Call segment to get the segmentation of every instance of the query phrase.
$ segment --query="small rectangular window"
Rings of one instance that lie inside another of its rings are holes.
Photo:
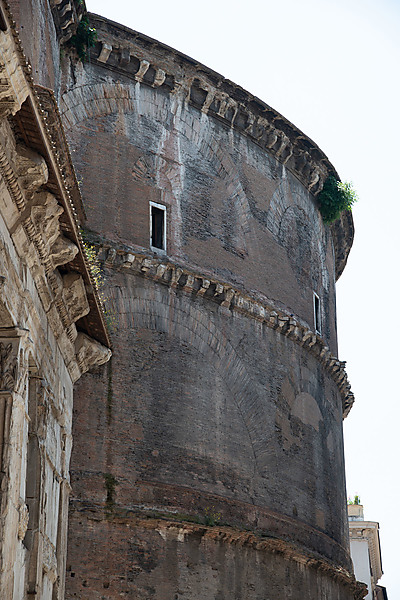
[[[153,250],[160,250],[166,253],[166,207],[152,202],[150,202],[150,245]]]
[[[314,320],[315,330],[317,334],[321,335],[322,330],[321,323],[321,304],[320,297],[314,292],[313,291],[314,305]]]

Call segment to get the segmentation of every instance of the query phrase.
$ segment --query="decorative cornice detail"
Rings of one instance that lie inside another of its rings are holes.
[[[2,5],[2,31],[0,31],[0,76],[1,72],[1,52],[10,54],[10,65],[16,65],[15,76],[19,77],[19,82],[7,83],[10,93],[14,94],[15,107],[5,109],[7,104],[1,94],[1,85],[7,82],[0,77],[0,118],[3,126],[8,125],[5,116],[14,115],[11,122],[24,140],[27,147],[19,146],[16,153],[0,146],[0,172],[3,177],[9,192],[20,214],[20,230],[13,233],[18,236],[19,232],[21,242],[27,243],[31,235],[36,236],[35,247],[41,260],[46,259],[40,270],[45,270],[46,276],[38,275],[37,287],[50,302],[52,294],[48,291],[59,289],[57,274],[54,270],[57,266],[70,263],[70,268],[84,276],[86,287],[90,292],[90,314],[85,319],[85,329],[93,329],[104,344],[110,344],[99,295],[83,246],[83,242],[80,234],[78,216],[82,221],[85,216],[79,189],[58,110],[56,101],[52,92],[34,84],[31,68],[24,53],[9,6],[5,0]],[[68,238],[61,234],[51,247],[51,253],[46,252],[27,209],[40,183],[50,188],[63,207],[61,230],[67,233]],[[86,10],[85,3],[78,0],[71,0],[70,4],[77,19],[76,26]],[[54,10],[61,10],[66,17],[69,5],[54,0]],[[25,165],[26,159],[30,159],[31,147],[38,151],[32,163]],[[74,340],[76,336],[72,335],[69,339]],[[23,130],[28,126],[29,132]],[[27,165],[30,172],[25,171]]]
[[[332,354],[325,341],[305,324],[301,323],[292,316],[274,306],[271,302],[259,301],[226,283],[187,269],[182,266],[167,262],[165,258],[152,257],[124,249],[94,243],[98,249],[99,260],[107,267],[123,270],[154,280],[173,289],[180,289],[188,294],[210,300],[227,309],[241,313],[262,323],[298,344],[315,357],[322,365],[338,387],[342,400],[343,419],[348,415],[354,402],[354,396],[345,369],[346,362],[340,360]]]
[[[75,347],[78,365],[83,374],[91,368],[102,365],[110,359],[111,355],[111,350],[107,348],[95,340],[82,333],[79,333],[75,343]]]
[[[140,516],[140,512],[125,510],[119,511],[117,505],[113,509],[113,513],[105,512],[104,505],[87,501],[72,500],[69,505],[72,512],[79,511],[80,516],[84,511],[89,519],[115,521],[119,523],[133,524],[138,527],[174,533],[182,539],[186,536],[195,535],[197,540],[201,536],[206,540],[214,541],[228,545],[240,546],[260,552],[279,554],[289,561],[293,561],[324,574],[351,590],[354,595],[354,600],[362,600],[368,592],[366,585],[355,580],[354,576],[345,569],[323,559],[318,556],[307,552],[292,542],[274,537],[260,536],[247,530],[241,530],[231,526],[223,525],[206,526],[201,524],[191,523],[181,519],[171,520],[167,518],[155,518]]]
[[[60,43],[66,43],[75,33],[79,23],[86,10],[85,2],[82,0],[69,0],[65,1],[61,0],[50,0],[50,4],[52,8],[53,16],[58,38]]]
[[[17,357],[15,353],[11,342],[0,342],[0,391],[13,391],[17,380]]]
[[[62,123],[61,117],[53,91],[39,85],[35,85],[35,90],[43,117],[51,142],[56,160],[63,178],[66,189],[70,196],[71,203],[81,223],[86,217],[79,189],[79,185],[73,164],[72,159]]]
[[[11,114],[15,114],[21,107],[29,93],[29,86],[23,68],[20,63],[18,55],[15,51],[14,41],[12,36],[8,32],[0,31],[0,118],[4,118]]]
[[[19,540],[23,541],[25,537],[28,528],[29,518],[29,511],[27,506],[24,501],[20,497],[20,502],[18,508],[18,528],[17,532]]]
[[[90,51],[91,59],[114,70],[119,71],[138,82],[156,88],[163,88],[172,93],[182,93],[186,103],[236,129],[273,155],[280,162],[288,167],[302,182],[311,193],[316,194],[321,190],[326,177],[330,174],[338,177],[334,168],[326,156],[314,142],[274,109],[232,82],[205,66],[169,47],[157,41],[97,15],[90,15],[91,21],[96,29],[99,43]]]
[[[22,144],[18,144],[16,147],[16,173],[20,187],[24,192],[25,198],[29,198],[35,191],[48,182],[49,174],[47,165],[45,159],[36,152]]]
[[[56,267],[72,262],[79,251],[78,247],[62,234],[60,220],[64,210],[54,195],[41,187],[47,183],[48,173],[46,163],[40,155],[27,148],[18,145],[15,154],[16,174],[4,153],[2,163],[0,154],[0,168],[6,176],[11,197],[19,210],[19,220],[12,226],[12,238],[18,252],[27,262],[33,273],[37,289],[56,339],[60,338],[65,331],[80,370],[68,360],[69,367],[74,381],[93,365],[102,363],[109,359],[112,352],[94,340],[85,345],[93,349],[91,353],[87,352],[88,358],[82,359],[74,345],[79,335],[74,323],[89,313],[90,309],[84,281],[81,275],[73,271],[61,277]],[[4,365],[9,347],[1,349]],[[95,347],[100,358],[95,357]],[[5,382],[6,375],[1,373]]]
[[[244,135],[265,150],[294,174],[311,194],[315,196],[320,192],[327,177],[332,175],[339,180],[337,172],[327,157],[314,142],[277,111],[239,86],[189,57],[149,37],[97,15],[89,14],[92,25],[96,28],[98,39],[96,46],[90,50],[90,58],[93,63],[116,72],[136,82],[180,97],[181,101]],[[344,268],[353,242],[354,231],[351,213],[345,213],[331,227],[336,253],[336,278],[338,279]]]
[[[7,328],[0,328],[0,392],[6,392],[11,393],[13,392],[22,393],[25,387],[26,382],[27,370],[25,351],[30,345],[29,334],[28,330],[17,327],[9,327]]]

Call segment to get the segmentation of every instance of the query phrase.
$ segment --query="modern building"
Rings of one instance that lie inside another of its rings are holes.
[[[356,577],[358,581],[365,583],[368,587],[368,593],[365,600],[387,600],[386,588],[377,584],[383,574],[379,533],[379,523],[364,520],[364,510],[362,504],[348,504],[348,512],[350,536],[350,549]]]

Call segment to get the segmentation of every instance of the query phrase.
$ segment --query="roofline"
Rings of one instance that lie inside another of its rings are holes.
[[[244,135],[277,159],[282,164],[302,183],[315,199],[321,190],[326,179],[330,175],[340,180],[338,173],[325,154],[316,143],[276,110],[235,83],[187,55],[155,39],[94,13],[88,13],[91,23],[97,30],[98,40],[96,46],[90,50],[90,59],[93,63],[154,88],[159,88],[170,93],[182,94],[186,103]],[[333,237],[336,262],[336,280],[344,270],[354,237],[354,226],[351,212],[344,212],[336,222],[329,226]]]

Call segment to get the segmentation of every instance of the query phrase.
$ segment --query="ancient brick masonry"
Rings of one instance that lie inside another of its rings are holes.
[[[99,38],[86,64],[71,63],[62,83],[60,111],[87,204],[87,227],[106,276],[109,309],[113,317],[113,362],[81,380],[76,395],[72,474],[74,493],[70,514],[66,598],[211,599],[355,598],[363,596],[352,575],[345,504],[342,420],[354,402],[344,367],[337,357],[335,282],[345,265],[353,236],[352,218],[348,212],[330,229],[322,223],[315,198],[328,174],[336,174],[328,159],[314,143],[269,106],[206,67],[145,36],[104,19],[91,16]]]
[[[0,596],[12,599],[153,600],[347,600],[364,597],[364,589],[354,579],[349,552],[342,432],[342,422],[354,401],[343,362],[337,358],[335,283],[345,266],[355,232],[350,212],[330,227],[323,224],[315,199],[327,176],[338,174],[318,146],[275,110],[219,74],[159,42],[100,17],[88,15],[99,36],[87,62],[81,63],[68,43],[86,9],[81,2],[12,0],[12,8],[31,68],[27,64],[7,5],[0,5],[0,175],[2,253],[0,257],[0,457],[2,461],[0,567]],[[98,296],[82,246],[78,223],[83,224],[103,270],[113,350],[112,360]],[[72,421],[74,442],[71,466],[68,554],[66,540]]]

